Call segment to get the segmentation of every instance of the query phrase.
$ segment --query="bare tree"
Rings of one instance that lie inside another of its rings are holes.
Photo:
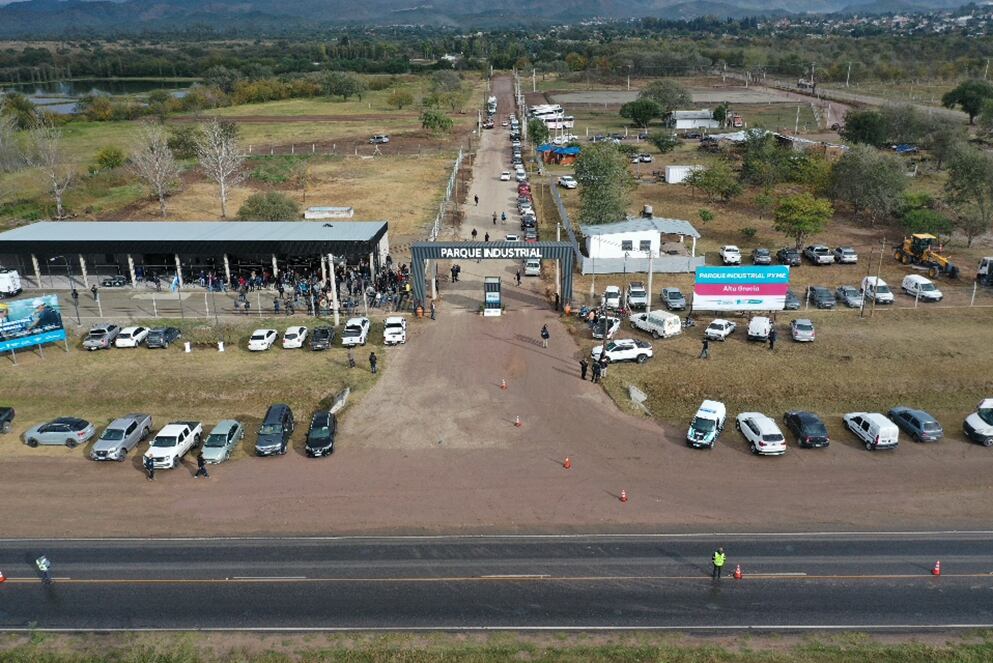
[[[135,175],[145,181],[159,202],[161,217],[166,215],[166,196],[180,174],[181,168],[168,144],[168,139],[165,131],[161,126],[150,123],[141,123],[135,137],[136,146],[133,150],[130,161],[130,168]]]
[[[76,170],[65,149],[62,130],[47,123],[43,123],[29,131],[27,162],[32,166],[40,169],[48,184],[56,205],[56,219],[65,219],[63,200],[65,193],[76,177]]]
[[[201,135],[196,138],[196,151],[200,166],[204,173],[218,185],[221,208],[221,218],[226,218],[226,207],[230,188],[241,182],[246,177],[242,169],[245,158],[241,153],[235,133],[231,125],[222,124],[215,119],[204,125]]]

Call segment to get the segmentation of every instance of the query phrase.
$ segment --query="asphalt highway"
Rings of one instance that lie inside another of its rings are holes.
[[[161,629],[581,629],[651,628],[693,630],[895,629],[914,630],[993,627],[993,532],[920,534],[688,535],[227,539],[0,541],[0,569],[8,579],[0,585],[0,629],[76,630]],[[710,579],[710,553],[723,544],[729,557],[724,580]],[[42,585],[32,562],[42,552],[52,561],[53,584]],[[943,575],[935,578],[930,571],[940,559]],[[738,563],[744,572],[741,581],[731,576]]]

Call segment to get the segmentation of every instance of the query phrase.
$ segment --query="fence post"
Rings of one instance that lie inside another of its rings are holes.
[[[970,303],[970,307],[974,306],[974,303],[976,296],[978,284],[978,281],[975,281],[974,284],[973,291]]]

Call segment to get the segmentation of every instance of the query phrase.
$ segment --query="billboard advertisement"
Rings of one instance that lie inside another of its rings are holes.
[[[697,267],[692,308],[696,310],[725,311],[771,311],[784,309],[786,294],[789,288],[789,266],[740,266],[718,267],[705,266]]]
[[[0,302],[0,353],[65,340],[66,336],[62,321],[60,306],[56,295],[44,295],[38,297]]]

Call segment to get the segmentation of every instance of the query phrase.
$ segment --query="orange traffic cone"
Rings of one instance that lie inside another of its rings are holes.
[[[502,390],[506,390],[508,387],[505,379],[502,379],[501,382],[500,389]]]
[[[931,570],[931,574],[935,576],[940,576],[941,574],[940,560],[939,560],[937,561],[936,561],[934,566]]]
[[[734,579],[738,580],[742,579],[743,576],[740,564],[737,564],[733,575]]]
[[[563,463],[564,470],[565,469],[571,469],[572,465],[571,459],[568,457],[566,457]]]
[[[2,571],[0,571],[0,583],[3,583],[6,579],[6,578]]]
[[[628,497],[626,492],[627,491],[622,489],[621,493],[619,498],[621,502],[626,502],[628,501]]]
[[[519,416],[516,416],[515,419],[515,424],[514,422],[515,427],[522,427],[522,423]]]

